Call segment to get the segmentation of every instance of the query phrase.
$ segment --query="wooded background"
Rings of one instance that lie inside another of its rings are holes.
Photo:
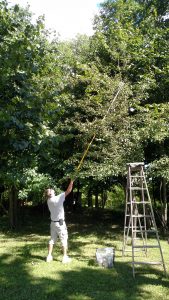
[[[102,3],[100,13],[96,15],[93,24],[95,31],[93,36],[78,35],[74,40],[60,41],[58,37],[53,38],[53,33],[46,30],[43,17],[39,17],[36,23],[32,23],[32,16],[30,11],[17,5],[9,8],[8,1],[0,1],[0,126],[1,130],[0,141],[0,190],[1,194],[0,203],[0,213],[9,215],[10,224],[12,228],[16,228],[20,217],[19,208],[25,205],[38,205],[44,201],[43,196],[44,189],[49,185],[54,187],[57,192],[65,187],[69,178],[73,175],[86,148],[95,132],[96,136],[85,159],[74,186],[74,203],[81,206],[97,207],[111,207],[124,204],[126,179],[126,163],[140,161],[145,163],[148,182],[154,206],[157,210],[163,227],[167,228],[167,214],[169,171],[169,35],[169,0],[109,0]],[[110,110],[110,106],[122,82],[124,86]]]

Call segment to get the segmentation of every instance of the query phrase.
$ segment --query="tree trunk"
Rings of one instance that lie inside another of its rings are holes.
[[[93,207],[92,198],[92,192],[90,188],[89,188],[87,196],[88,206],[89,207]]]
[[[102,193],[102,208],[104,209],[106,203],[107,197],[107,191],[103,190]]]
[[[8,211],[7,210],[4,206],[2,202],[2,195],[5,190],[4,186],[0,186],[0,213],[2,209],[2,215],[4,212],[7,216],[8,215]]]
[[[81,208],[82,207],[81,198],[82,193],[80,191],[80,183],[78,179],[77,184],[77,194],[76,205],[79,209],[79,206]]]
[[[18,224],[18,192],[15,186],[14,187],[13,185],[9,191],[9,222],[11,229],[13,229],[17,228]]]
[[[95,195],[95,208],[98,209],[99,205],[98,196],[98,192],[96,192]]]

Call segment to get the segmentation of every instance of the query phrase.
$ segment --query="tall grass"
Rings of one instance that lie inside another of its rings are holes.
[[[143,299],[154,300],[158,299],[169,300],[169,279],[165,277],[161,266],[138,266],[136,270],[136,278],[133,280],[131,264],[131,253],[122,258],[123,223],[123,219],[112,212],[103,215],[103,213],[92,215],[82,211],[79,213],[71,213],[67,214],[67,221],[69,233],[69,254],[73,260],[70,264],[64,265],[61,263],[62,257],[60,243],[56,245],[53,253],[54,261],[46,264],[45,259],[47,252],[47,247],[49,236],[49,221],[47,216],[29,214],[24,220],[24,223],[18,232],[13,232],[8,230],[5,219],[1,220],[0,243],[0,299],[7,300],[21,299],[26,300],[32,299],[41,300],[45,299],[66,300],[139,300]],[[96,248],[108,247],[115,247],[115,263],[113,268],[109,269],[105,269],[97,265],[95,261]],[[169,272],[169,247],[166,238],[160,237],[165,261],[166,268]],[[150,254],[150,260],[154,260],[154,253]]]

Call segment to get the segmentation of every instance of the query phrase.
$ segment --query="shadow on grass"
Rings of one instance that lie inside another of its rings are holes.
[[[71,240],[70,247],[78,248],[78,244],[77,240],[79,236],[84,239],[91,234],[98,238],[98,240],[101,240],[103,245],[108,246],[112,246],[106,244],[107,239],[111,239],[119,241],[121,237],[121,233],[123,232],[123,228],[119,226],[119,220],[115,223],[112,217],[112,213],[107,214],[106,213],[104,217],[104,212],[98,214],[93,216],[93,213],[88,213],[84,212],[80,214],[67,212],[66,215],[66,221],[68,228],[69,236],[71,236]],[[20,241],[37,241],[37,235],[42,238],[46,236],[47,239],[49,239],[50,231],[50,221],[49,216],[46,212],[43,216],[39,214],[34,214],[28,213],[25,217],[25,222],[16,230],[10,230],[8,226],[8,221],[6,217],[1,219],[0,225],[1,227],[1,231],[7,239],[14,238]],[[87,239],[85,243],[88,243]]]
[[[163,299],[168,299],[165,292],[165,288],[169,288],[169,281],[163,276],[162,272],[158,271],[158,276],[154,277],[153,270],[149,269],[149,278],[144,274],[139,274],[134,281],[132,277],[132,272],[131,268],[128,264],[120,262],[116,263],[112,269],[103,269],[99,267],[90,266],[75,268],[72,270],[63,266],[63,270],[58,272],[59,277],[51,276],[50,269],[46,274],[41,277],[37,272],[38,276],[31,276],[27,267],[27,261],[23,258],[16,258],[12,260],[10,256],[6,254],[1,256],[0,263],[0,291],[1,299],[6,300],[8,299],[13,300],[30,300],[34,299],[39,300],[47,299],[52,300],[109,300],[122,300],[126,299],[130,300],[149,299],[153,299],[152,292],[153,287],[161,286],[164,292]],[[145,285],[151,286],[151,289],[144,289]],[[37,267],[34,264],[32,268]],[[44,262],[44,270],[46,266]],[[37,258],[41,260],[38,256]]]
[[[168,296],[169,280],[164,277],[163,272],[152,267],[138,268],[135,281],[133,278],[131,265],[125,262],[117,261],[112,269],[103,269],[95,264],[94,258],[91,260],[91,252],[85,252],[84,247],[89,245],[89,242],[94,235],[103,246],[112,246],[106,243],[113,236],[113,241],[118,241],[122,235],[122,227],[117,223],[110,219],[102,220],[98,219],[94,220],[90,217],[85,217],[71,215],[68,215],[68,225],[70,236],[70,248],[73,257],[76,262],[71,264],[67,267],[62,265],[57,261],[52,262],[51,265],[45,264],[43,253],[46,255],[46,239],[42,236],[49,235],[49,222],[44,218],[36,218],[36,220],[32,217],[24,228],[17,232],[13,232],[9,231],[4,228],[4,245],[0,245],[5,248],[5,239],[17,239],[17,241],[24,241],[23,245],[18,246],[11,255],[8,251],[0,256],[0,297],[4,300],[41,300],[45,299],[52,300],[125,300],[158,299],[169,300]],[[60,253],[60,249],[56,248],[55,253]],[[121,255],[120,251],[116,250],[117,256]],[[92,251],[95,251],[93,246]]]
[[[142,289],[142,286],[145,286],[145,281],[147,285],[155,286],[161,284],[168,289],[169,283],[166,279],[162,279],[162,274],[163,273],[159,272],[159,278],[154,280],[153,276],[146,279],[144,275],[140,275],[138,279],[133,280],[131,267],[125,263],[117,263],[113,269],[109,270],[99,268],[97,269],[88,269],[82,268],[78,271],[70,271],[66,273],[62,271],[62,284],[63,290],[67,290],[67,295],[65,295],[64,299],[77,299],[114,300],[122,300],[127,299],[131,300],[142,299],[152,299],[152,291],[146,291]],[[76,294],[78,297],[76,298]]]

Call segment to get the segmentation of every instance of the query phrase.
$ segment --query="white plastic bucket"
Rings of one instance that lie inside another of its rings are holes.
[[[104,267],[107,268],[112,268],[114,265],[114,256],[115,258],[114,252],[114,248],[106,247],[108,248],[101,248],[96,249],[96,260],[99,265]]]

